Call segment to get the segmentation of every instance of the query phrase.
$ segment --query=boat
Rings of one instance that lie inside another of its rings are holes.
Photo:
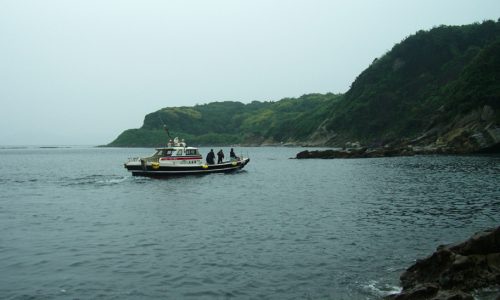
[[[161,177],[170,176],[193,175],[234,172],[243,168],[249,163],[250,159],[247,157],[240,156],[233,157],[221,163],[217,163],[209,164],[203,161],[203,158],[197,147],[188,147],[183,139],[181,142],[177,137],[172,141],[171,139],[166,147],[156,148],[156,152],[152,155],[148,157],[141,157],[131,158],[123,165],[127,170],[131,172],[133,176]]]

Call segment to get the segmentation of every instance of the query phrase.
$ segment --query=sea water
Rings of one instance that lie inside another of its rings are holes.
[[[236,148],[237,154],[250,155],[251,161],[243,170],[235,173],[161,179],[133,177],[122,167],[129,157],[143,156],[153,153],[151,149],[130,149],[79,147],[45,148],[32,147],[2,147],[0,151],[0,299],[378,299],[399,289],[399,275],[417,259],[431,254],[438,245],[461,241],[478,231],[498,225],[500,220],[500,156],[424,156],[368,159],[302,160],[291,159],[302,148]],[[480,299],[487,299],[489,293],[483,293]]]

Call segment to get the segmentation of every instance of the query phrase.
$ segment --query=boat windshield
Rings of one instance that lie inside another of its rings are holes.
[[[172,154],[172,149],[159,149],[155,154],[155,156],[164,157],[173,155]]]
[[[186,149],[186,155],[199,155],[198,149]]]

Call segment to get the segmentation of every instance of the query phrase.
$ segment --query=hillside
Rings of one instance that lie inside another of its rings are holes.
[[[495,137],[500,138],[498,133],[500,96],[500,53],[498,49],[500,41],[500,22],[487,21],[481,24],[458,26],[441,26],[428,31],[420,31],[396,45],[357,77],[344,99],[335,106],[324,125],[329,133],[334,137],[328,143],[340,145],[349,140],[359,140],[368,145],[383,145],[389,143],[400,143],[408,140],[418,142],[422,145],[430,145],[450,132],[465,129],[459,133],[471,136],[482,131],[487,127],[497,132]],[[466,146],[459,143],[457,147]]]
[[[114,141],[107,146],[156,146],[165,144],[167,136],[163,129],[163,124],[167,125],[171,134],[186,139],[191,145],[215,145],[244,144],[261,145],[267,143],[272,144],[295,141],[299,142],[307,140],[309,135],[317,128],[329,112],[331,104],[336,102],[342,96],[331,94],[310,94],[297,98],[286,98],[276,102],[260,102],[256,101],[246,104],[235,102],[217,102],[189,107],[167,107],[146,115],[142,128],[126,130]]]
[[[147,115],[141,128],[127,130],[108,146],[152,146],[164,143],[166,135],[162,130],[163,122],[167,124],[173,134],[184,137],[193,144],[204,145],[229,144],[297,144],[342,146],[349,141],[360,141],[363,145],[378,146],[389,144],[418,146],[442,149],[446,152],[472,152],[494,148],[500,141],[500,22],[488,21],[482,23],[460,26],[440,26],[427,31],[420,31],[397,44],[386,54],[376,60],[357,77],[345,95],[327,94],[311,94],[296,98],[286,98],[276,102],[253,102],[249,104],[234,102],[218,102],[190,107],[165,108]]]

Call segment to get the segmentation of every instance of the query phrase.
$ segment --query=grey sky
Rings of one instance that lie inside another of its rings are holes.
[[[305,1],[278,0],[176,1],[48,0],[44,1],[0,0],[0,145],[104,144],[109,142],[125,129],[140,127],[145,114],[169,106],[193,105],[217,101],[233,100],[242,102],[276,100],[286,97],[297,97],[305,93],[345,92],[358,74],[376,58],[388,51],[397,42],[421,29],[428,29],[441,24],[452,25],[465,24],[500,18],[500,0],[457,1],[453,0]]]

